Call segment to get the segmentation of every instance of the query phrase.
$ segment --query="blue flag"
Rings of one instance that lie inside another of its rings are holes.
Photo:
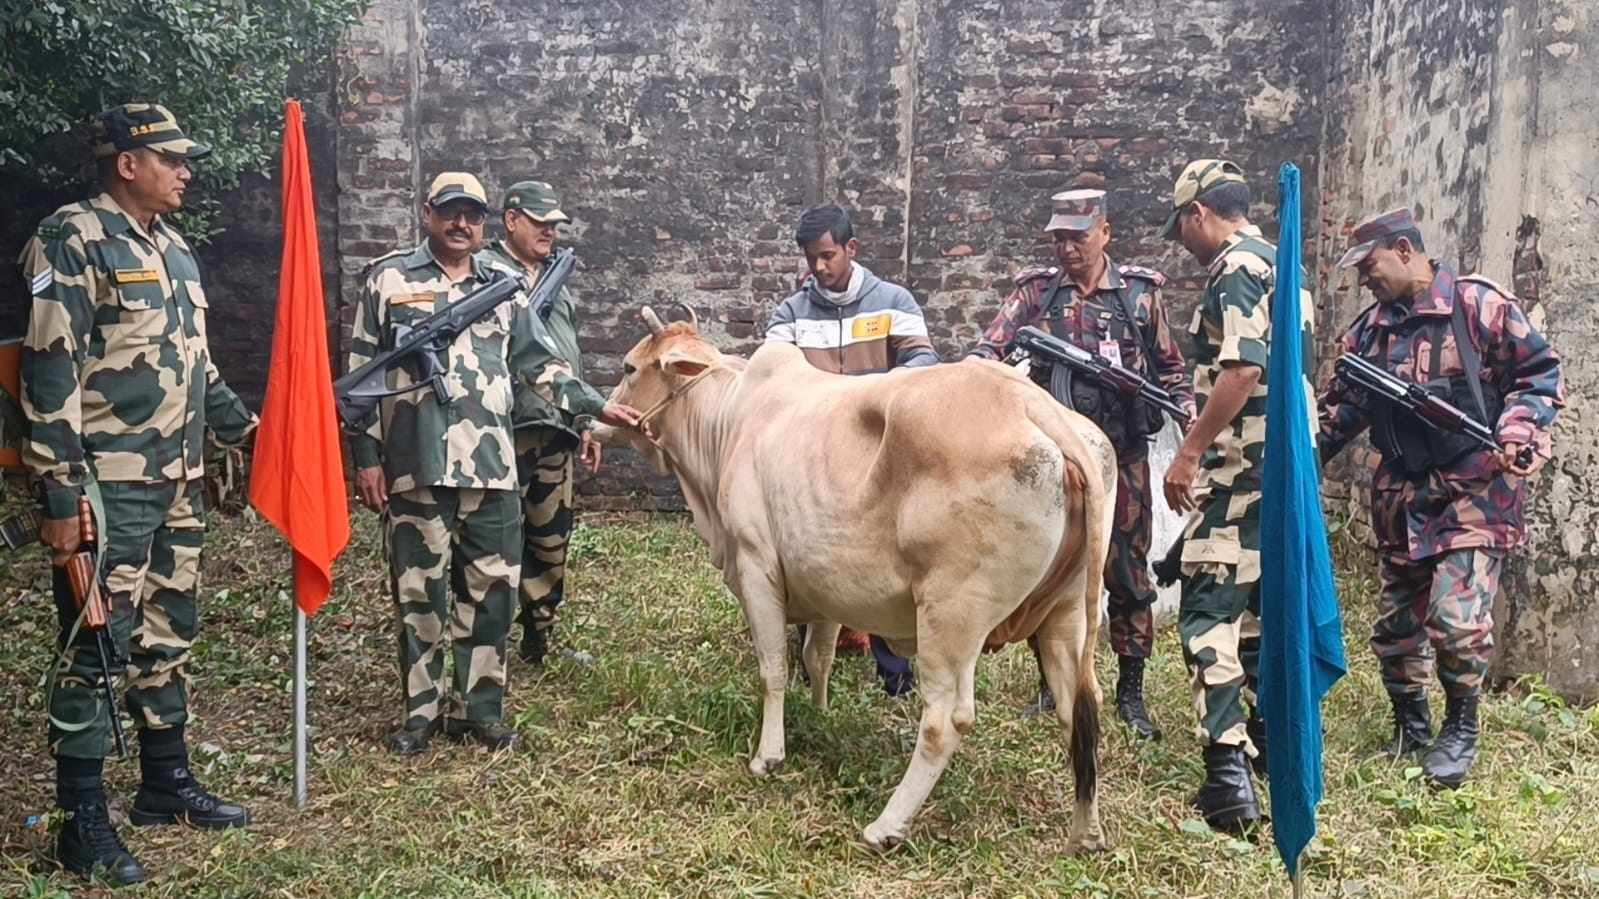
[[[1276,262],[1276,284],[1272,302],[1261,531],[1262,558],[1260,708],[1266,722],[1272,822],[1277,846],[1290,876],[1297,877],[1301,853],[1316,831],[1316,809],[1323,795],[1321,698],[1345,671],[1342,628],[1320,495],[1320,474],[1307,376],[1313,356],[1309,311],[1301,305],[1300,171],[1286,162],[1280,171],[1280,239]]]

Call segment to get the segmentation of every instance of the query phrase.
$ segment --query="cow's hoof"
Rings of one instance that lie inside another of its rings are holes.
[[[902,832],[888,828],[875,822],[863,830],[862,835],[864,841],[868,847],[877,852],[884,853],[891,851],[904,842],[904,836]]]
[[[748,767],[752,775],[757,778],[764,778],[778,774],[781,770],[785,761],[783,757],[771,758],[762,758],[758,757],[751,760]]]
[[[1111,847],[1102,834],[1096,834],[1089,836],[1072,838],[1068,843],[1067,850],[1070,855],[1079,855],[1104,852]]]

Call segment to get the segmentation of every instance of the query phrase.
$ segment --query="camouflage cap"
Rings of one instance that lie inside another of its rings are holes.
[[[1245,183],[1246,179],[1238,166],[1230,161],[1215,159],[1201,159],[1189,162],[1174,184],[1173,194],[1173,208],[1162,229],[1163,236],[1168,239],[1176,239],[1179,215],[1185,207],[1216,187],[1229,183]]]
[[[550,183],[529,180],[516,183],[507,189],[503,202],[503,209],[508,210],[518,210],[534,221],[542,223],[557,222],[570,222],[571,218],[559,208],[559,200]]]
[[[486,192],[477,178],[471,174],[460,172],[442,172],[434,179],[429,188],[426,201],[430,206],[439,206],[457,199],[471,200],[487,209],[488,205]]]
[[[1076,189],[1055,194],[1051,197],[1053,213],[1044,230],[1048,232],[1059,230],[1085,231],[1106,218],[1105,191],[1094,189]]]
[[[145,103],[126,103],[106,110],[100,114],[93,130],[93,151],[95,158],[104,158],[141,147],[146,147],[167,154],[193,160],[201,159],[211,154],[211,148],[188,138],[180,128],[173,115],[162,105]]]
[[[1400,207],[1371,218],[1357,226],[1351,234],[1351,246],[1339,260],[1338,267],[1354,266],[1364,260],[1383,238],[1406,231],[1419,231],[1409,207]]]

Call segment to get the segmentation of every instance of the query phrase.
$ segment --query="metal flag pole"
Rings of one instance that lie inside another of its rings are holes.
[[[308,800],[307,768],[307,690],[306,686],[307,652],[307,618],[299,603],[296,589],[295,606],[294,718],[294,795],[296,807],[303,810]]]

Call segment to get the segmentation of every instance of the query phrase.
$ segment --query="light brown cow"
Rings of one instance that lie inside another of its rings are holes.
[[[1110,532],[1106,485],[1115,483],[1115,455],[1101,432],[1006,366],[980,360],[852,378],[818,372],[792,344],[764,344],[749,361],[723,354],[699,335],[696,322],[664,324],[645,308],[650,333],[625,356],[624,377],[611,398],[644,410],[653,437],[630,431],[626,436],[677,477],[711,557],[744,607],[758,658],[765,703],[758,747],[748,767],[758,777],[774,773],[785,758],[786,623],[812,623],[803,653],[817,707],[825,708],[838,624],[884,636],[897,653],[917,655],[924,706],[914,757],[888,805],[862,836],[871,847],[884,850],[899,843],[974,719],[974,671],[980,652],[1038,633],[1045,674],[1055,694],[1077,782],[1069,843],[1075,848],[1104,848],[1096,801],[1099,692],[1093,662],[1104,560]]]

